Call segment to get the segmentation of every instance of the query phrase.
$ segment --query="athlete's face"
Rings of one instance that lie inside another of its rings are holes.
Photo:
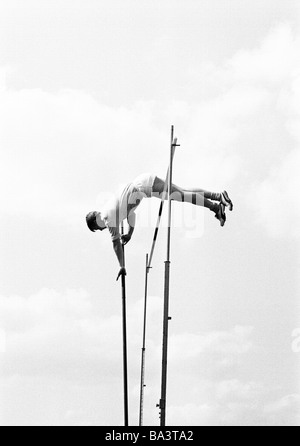
[[[96,230],[100,230],[101,231],[105,229],[106,227],[105,223],[104,222],[101,217],[101,213],[99,212],[96,217],[96,221],[97,225],[98,226]]]

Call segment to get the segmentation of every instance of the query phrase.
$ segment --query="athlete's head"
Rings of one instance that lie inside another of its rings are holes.
[[[93,232],[98,231],[96,230],[101,230],[105,229],[105,225],[102,219],[101,218],[101,213],[97,211],[92,211],[94,212],[89,212],[86,217],[86,220],[88,228]]]

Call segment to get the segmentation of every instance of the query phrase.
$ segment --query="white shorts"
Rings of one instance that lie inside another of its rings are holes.
[[[156,175],[149,173],[144,173],[140,175],[132,182],[132,183],[137,190],[142,193],[145,194],[146,197],[150,198],[152,195],[153,186],[156,176]]]

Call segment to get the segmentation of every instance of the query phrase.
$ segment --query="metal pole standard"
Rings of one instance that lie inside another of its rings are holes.
[[[146,254],[146,258],[145,281],[145,288],[144,309],[144,313],[143,336],[142,354],[141,365],[141,373],[140,396],[140,409],[139,422],[139,426],[143,426],[143,407],[144,399],[145,377],[145,362],[146,340],[146,331],[147,309],[147,305],[148,283],[148,275],[149,271],[148,262],[148,254]]]
[[[162,366],[161,397],[159,405],[160,409],[160,422],[161,426],[165,426],[166,422],[166,399],[167,377],[167,364],[168,342],[168,323],[170,319],[169,314],[169,294],[170,272],[170,253],[171,231],[171,201],[172,181],[173,159],[173,151],[175,151],[177,139],[174,140],[174,128],[172,125],[171,132],[170,163],[169,170],[168,197],[168,223],[167,246],[167,257],[165,263],[164,299],[163,333]]]
[[[146,332],[146,322],[147,306],[148,284],[148,275],[150,270],[157,239],[162,213],[164,205],[164,201],[167,195],[168,184],[169,180],[169,167],[168,169],[163,192],[161,197],[161,201],[156,225],[154,233],[150,256],[146,255],[146,262],[145,285],[144,312],[143,340],[142,354],[141,367],[141,374],[140,397],[140,406],[139,425],[142,426],[143,424],[143,415],[144,399],[145,377],[145,364],[146,350],[145,346]],[[174,156],[174,149],[173,154]]]
[[[123,369],[124,391],[124,426],[128,426],[128,385],[127,362],[127,338],[126,315],[126,281],[125,276],[123,273],[121,277],[122,295],[122,313],[123,335]],[[125,268],[125,253],[124,244],[122,244],[123,256],[123,265]],[[122,236],[124,233],[123,222],[122,225],[121,230]]]

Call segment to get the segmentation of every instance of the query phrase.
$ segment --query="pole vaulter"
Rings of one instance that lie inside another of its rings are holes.
[[[181,188],[172,183],[172,176],[173,148],[176,147],[176,142],[173,138],[173,133],[174,129],[172,125],[172,134],[170,156],[170,163],[168,181],[164,181],[153,173],[148,173],[142,174],[129,183],[110,200],[104,205],[102,210],[89,212],[86,217],[86,222],[88,227],[92,232],[101,231],[108,229],[110,234],[113,246],[120,268],[117,277],[117,281],[121,276],[122,292],[122,301],[126,304],[126,290],[125,281],[126,271],[124,259],[124,247],[131,239],[135,228],[136,218],[135,210],[144,198],[156,197],[163,201],[166,200],[166,187],[168,187],[169,212],[168,216],[169,224],[168,228],[167,257],[165,264],[165,285],[164,300],[165,304],[164,315],[164,340],[167,335],[168,325],[168,307],[170,258],[170,246],[171,200],[188,202],[194,205],[202,206],[210,210],[223,228],[226,221],[226,217],[225,208],[233,209],[233,204],[226,191],[220,192],[212,192],[202,189]],[[162,395],[160,400],[161,418],[161,424],[165,423],[166,395],[166,341],[163,351]],[[123,326],[123,339],[124,347],[123,351],[124,373],[124,408],[127,391],[127,384],[125,387],[125,361],[127,354],[125,356],[126,326],[126,307],[124,304],[123,309],[123,323],[125,320],[125,326]],[[120,234],[120,225],[127,218],[128,226],[128,230],[126,234]],[[128,423],[128,405],[125,411],[125,424]],[[148,264],[148,268],[152,259],[154,247],[152,248]]]

